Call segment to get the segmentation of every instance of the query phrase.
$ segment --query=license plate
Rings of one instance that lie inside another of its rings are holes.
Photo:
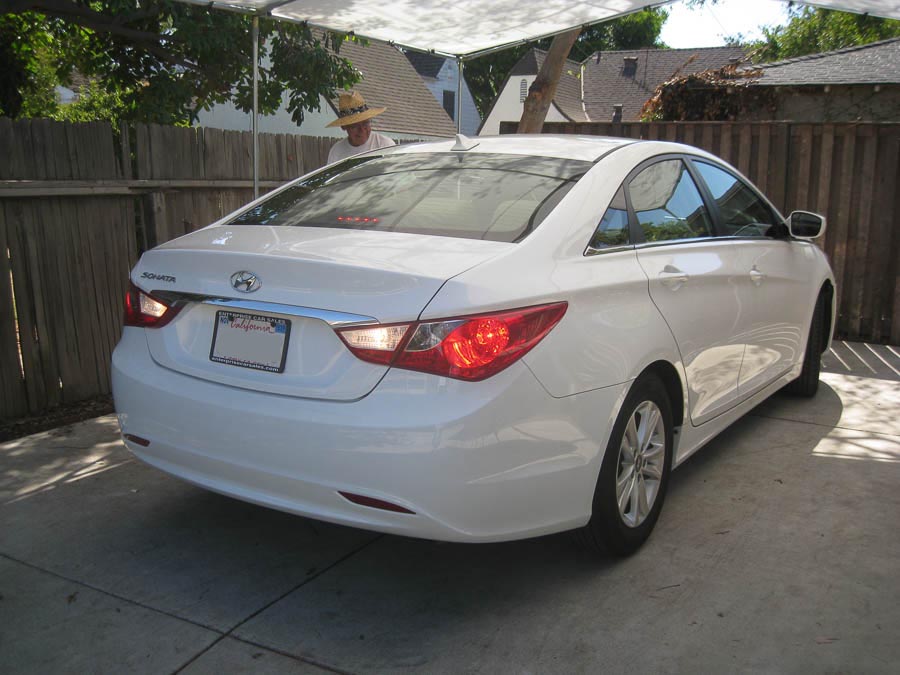
[[[280,373],[284,371],[291,324],[289,320],[267,316],[226,311],[217,311],[211,349],[209,358],[213,362],[276,373]]]

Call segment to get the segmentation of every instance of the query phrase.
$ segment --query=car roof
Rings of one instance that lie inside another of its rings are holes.
[[[461,137],[461,144],[469,148],[458,152],[540,156],[593,162],[615,149],[638,142],[633,139],[573,135],[509,134],[497,136]],[[453,150],[462,135],[458,135],[455,139],[446,141],[402,144],[381,152],[385,154],[402,154],[448,152]]]

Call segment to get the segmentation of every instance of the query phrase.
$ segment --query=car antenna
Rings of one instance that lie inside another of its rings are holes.
[[[451,149],[451,151],[467,151],[479,145],[479,141],[467,137],[463,134],[456,134],[456,140],[455,144]]]

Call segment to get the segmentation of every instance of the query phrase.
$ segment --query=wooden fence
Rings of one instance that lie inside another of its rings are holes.
[[[900,164],[900,123],[807,124],[776,122],[744,123],[706,122],[665,122],[661,123],[545,123],[543,133],[571,133],[675,141],[700,147],[726,160],[750,178],[784,214],[796,209],[816,211],[826,216],[828,225],[824,239],[817,241],[828,255],[836,277],[839,305],[836,332],[839,337],[900,345]],[[505,123],[500,130],[505,133],[516,130]]]
[[[0,119],[0,418],[16,417],[109,392],[109,358],[120,333],[122,298],[129,271],[143,249],[210,223],[251,199],[251,137],[248,133],[138,125],[115,130],[105,123],[75,124]],[[764,189],[782,211],[804,207],[824,213],[830,220],[823,247],[829,255],[837,277],[840,306],[837,330],[842,337],[900,344],[900,258],[900,186],[898,180],[900,125],[894,124],[670,123],[666,124],[546,124],[545,131],[669,139],[699,145],[733,163]],[[265,191],[323,164],[333,139],[264,134],[260,138],[261,190]]]
[[[143,249],[210,223],[252,199],[252,139],[249,133],[139,125],[115,130],[105,123],[65,124],[42,120],[0,120],[0,418],[19,417],[110,392],[110,357],[121,331],[122,300],[129,272]],[[333,139],[281,135],[260,135],[261,192],[324,164]]]

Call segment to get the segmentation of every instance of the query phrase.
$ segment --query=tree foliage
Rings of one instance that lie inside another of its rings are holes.
[[[756,62],[769,62],[869,43],[893,37],[900,36],[900,21],[846,12],[806,7],[790,9],[790,18],[786,25],[763,28],[764,39],[754,44]]]
[[[580,61],[599,51],[663,47],[658,39],[669,13],[662,9],[648,9],[583,29],[571,50],[570,59]],[[545,50],[549,49],[551,39],[521,45],[480,57],[465,63],[465,79],[471,91],[480,114],[484,117],[499,93],[510,70],[529,49],[536,47]]]
[[[230,100],[244,112],[252,109],[252,55],[251,20],[248,16],[184,4],[171,0],[7,0],[0,10],[0,114],[12,117],[49,115],[55,113],[55,102],[47,99],[48,80],[67,84],[75,71],[92,81],[85,94],[91,99],[81,106],[81,114],[89,114],[91,107],[113,106],[116,118],[168,124],[190,123],[200,111]],[[349,87],[360,78],[350,63],[337,55],[344,35],[315,32],[307,26],[260,18],[260,42],[271,57],[262,61],[259,74],[259,111],[264,114],[277,111],[284,93],[288,91],[288,108],[297,124],[302,122],[305,110],[319,110],[319,96],[334,97],[338,89]]]

